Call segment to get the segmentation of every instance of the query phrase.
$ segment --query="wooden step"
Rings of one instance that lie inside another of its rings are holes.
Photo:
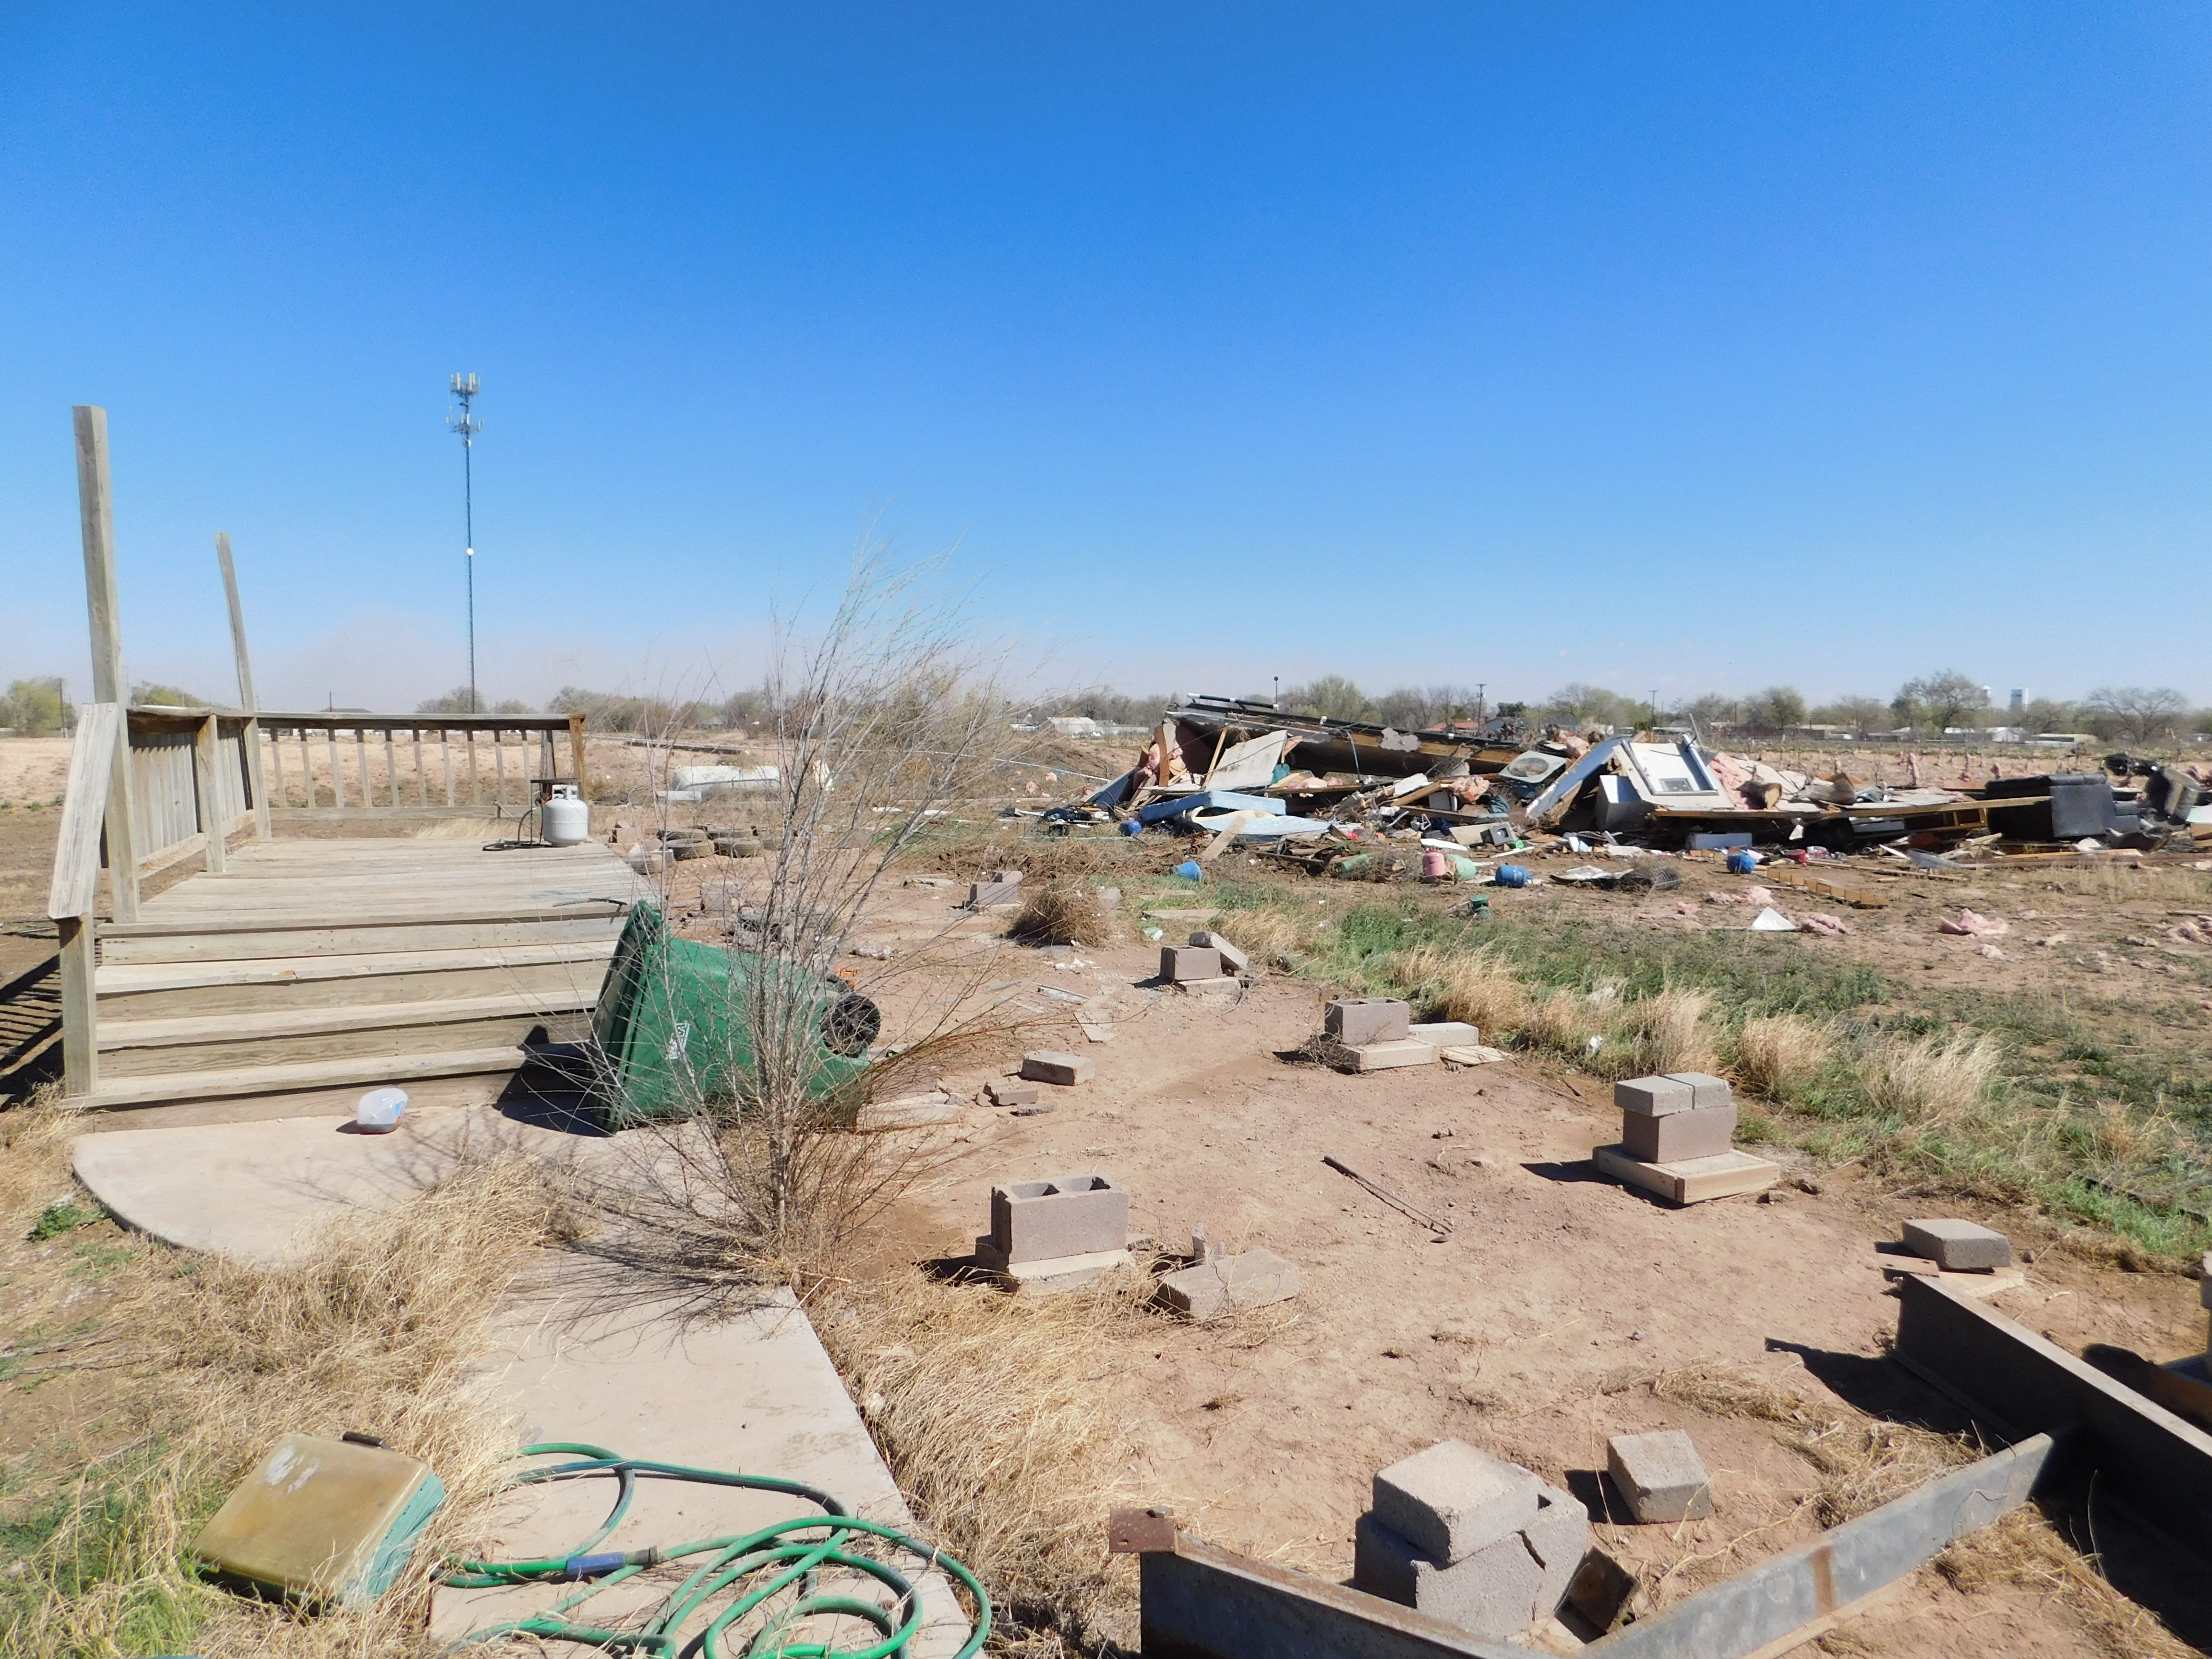
[[[101,1079],[282,1065],[330,1059],[489,1048],[523,1043],[538,1030],[565,1033],[595,1000],[595,988],[540,996],[529,994],[445,999],[427,1002],[358,1005],[326,1008],[284,1009],[258,1014],[106,1020],[98,1030]]]
[[[595,915],[572,908],[554,915],[519,917],[373,917],[336,923],[288,924],[239,917],[162,924],[123,924],[98,930],[100,961],[105,965],[255,960],[307,956],[344,956],[453,949],[496,950],[617,939],[624,921],[621,913],[603,909]]]
[[[516,1071],[532,1058],[529,1049],[511,1046],[399,1057],[353,1056],[320,1061],[202,1072],[161,1073],[102,1081],[91,1096],[66,1099],[67,1106],[92,1110],[147,1106],[167,1102],[275,1093],[355,1085],[365,1088],[386,1084],[404,1084],[414,1079]]]
[[[543,1000],[577,992],[598,992],[616,946],[614,939],[509,948],[372,953],[193,963],[102,965],[96,970],[94,988],[100,1022],[259,1012],[374,1003],[425,1002],[446,997],[532,994]]]

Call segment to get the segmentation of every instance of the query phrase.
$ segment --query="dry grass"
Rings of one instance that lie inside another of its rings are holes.
[[[1052,881],[1031,890],[1025,886],[1026,900],[1009,930],[1012,938],[1030,945],[1076,945],[1095,947],[1106,944],[1113,934],[1109,918],[1093,890],[1076,883]]]
[[[1982,1104],[1998,1071],[2002,1052],[1992,1038],[1960,1031],[1947,1036],[1889,1036],[1870,1041],[1859,1057],[1862,1085],[1871,1104],[1880,1112],[1894,1115],[1912,1124],[1932,1125],[1955,1121],[1971,1115]]]
[[[1885,1422],[1832,1423],[1802,1436],[1794,1443],[1825,1479],[1813,1501],[1820,1525],[1832,1528],[1881,1507],[1983,1454],[1970,1443],[1907,1425]]]
[[[1422,944],[1406,952],[1393,968],[1394,976],[1414,988],[1426,1007],[1443,1018],[1474,1024],[1488,1036],[1521,1030],[1531,1017],[1529,994],[1493,948],[1456,951],[1434,944]]]
[[[1268,962],[1278,957],[1293,957],[1310,948],[1315,931],[1314,921],[1285,907],[1268,907],[1225,911],[1216,918],[1215,927],[1230,942],[1245,951],[1256,963]]]
[[[1624,1022],[1632,1038],[1632,1064],[1638,1074],[1692,1073],[1711,1073],[1721,1063],[1709,1018],[1715,998],[1703,990],[1668,987],[1630,1006],[1624,1012]]]
[[[1587,1064],[1593,1056],[1589,1046],[1591,1037],[1608,1037],[1611,1027],[1605,1006],[1594,1002],[1581,990],[1560,988],[1531,1004],[1522,1026],[1522,1034],[1534,1043]]]
[[[492,1379],[472,1374],[488,1315],[552,1225],[551,1199],[533,1168],[501,1163],[473,1167],[387,1214],[349,1216],[326,1225],[288,1267],[269,1271],[210,1259],[185,1262],[149,1249],[148,1273],[112,1322],[140,1358],[140,1439],[28,1497],[59,1509],[58,1523],[35,1551],[0,1634],[0,1650],[32,1659],[164,1650],[173,1640],[208,1656],[299,1656],[320,1659],[414,1653],[425,1645],[416,1630],[436,1561],[448,1550],[471,1544],[513,1438],[490,1403]],[[451,1493],[402,1582],[374,1607],[310,1617],[210,1589],[186,1571],[183,1553],[203,1521],[243,1474],[285,1431],[335,1434],[364,1431],[435,1466]]]
[[[1148,1282],[1044,1298],[1017,1297],[993,1289],[948,1286],[915,1272],[882,1282],[830,1284],[811,1300],[815,1321],[902,1489],[935,1540],[975,1570],[1013,1623],[1091,1649],[1103,1638],[1133,1633],[1133,1573],[1103,1551],[1103,1529],[1128,1458],[1125,1427],[1109,1401],[1118,1362],[1116,1333],[1149,1317],[1139,1307]]]
[[[2065,1606],[2084,1622],[2100,1650],[2117,1659],[2189,1659],[2199,1650],[2175,1638],[2154,1616],[2116,1589],[2099,1574],[2093,1558],[2084,1558],[2036,1507],[2024,1506],[1947,1547],[1932,1563],[1935,1571],[1963,1595],[1976,1595],[2000,1586],[2018,1587]]]
[[[1713,1416],[1741,1418],[1798,1427],[1822,1428],[1834,1425],[1835,1419],[1816,1410],[1802,1395],[1778,1386],[1747,1369],[1716,1364],[1702,1364],[1662,1370],[1632,1370],[1613,1376],[1602,1385],[1601,1393],[1611,1395],[1644,1386],[1660,1400],[1691,1407]]]
[[[1748,1090],[1771,1101],[1788,1101],[1813,1082],[1825,1068],[1838,1042],[1835,1031],[1826,1024],[1791,1012],[1747,1018],[1735,1041],[1732,1074]]]

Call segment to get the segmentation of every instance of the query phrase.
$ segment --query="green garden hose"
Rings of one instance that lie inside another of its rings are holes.
[[[575,1549],[559,1558],[507,1562],[451,1559],[443,1583],[457,1589],[581,1581],[585,1586],[539,1613],[473,1630],[457,1646],[514,1634],[650,1655],[695,1654],[708,1659],[902,1659],[921,1624],[919,1597],[908,1577],[861,1550],[878,1538],[945,1572],[967,1589],[975,1604],[974,1631],[953,1659],[969,1659],[982,1648],[991,1627],[990,1601],[973,1573],[958,1561],[895,1529],[848,1516],[833,1495],[787,1480],[625,1458],[605,1449],[580,1443],[546,1443],[525,1447],[516,1457],[564,1456],[577,1460],[529,1469],[514,1478],[516,1486],[600,1477],[616,1480],[617,1497],[605,1522]],[[808,1499],[825,1511],[740,1534],[729,1534],[663,1548],[592,1553],[623,1522],[642,1479],[659,1479],[775,1492]],[[620,1630],[586,1624],[568,1616],[593,1595],[654,1565],[703,1557],[641,1627]],[[787,1637],[812,1620],[834,1616],[856,1618],[875,1633],[867,1646],[839,1646]],[[895,1599],[889,1608],[855,1596],[823,1594],[814,1577],[824,1566],[864,1574],[888,1588]],[[798,1593],[738,1649],[724,1650],[725,1633],[794,1583]],[[737,1595],[696,1637],[683,1637],[683,1626],[733,1585]]]

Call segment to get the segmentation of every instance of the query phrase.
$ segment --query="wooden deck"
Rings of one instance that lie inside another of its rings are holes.
[[[137,920],[101,925],[93,985],[98,1081],[72,1103],[92,1109],[144,1109],[224,1100],[327,1095],[330,1105],[377,1084],[512,1073],[527,1060],[530,1042],[574,1040],[594,1004],[629,906],[649,890],[612,850],[599,843],[486,852],[474,840],[384,837],[252,841],[230,850],[222,871],[198,873],[141,904]]]

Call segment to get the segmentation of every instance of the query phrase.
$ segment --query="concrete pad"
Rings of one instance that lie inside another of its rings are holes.
[[[490,1108],[408,1112],[395,1132],[374,1135],[356,1133],[349,1116],[154,1127],[82,1135],[72,1143],[70,1162],[78,1179],[125,1224],[169,1244],[267,1267],[285,1260],[302,1228],[350,1211],[382,1212],[451,1175],[464,1159],[517,1151],[556,1162],[606,1159],[616,1144],[612,1139],[507,1117]]]
[[[1464,1022],[1448,1021],[1413,1024],[1408,1026],[1407,1036],[1412,1040],[1428,1043],[1437,1048],[1477,1046],[1481,1042],[1479,1027]]]
[[[1237,1310],[1295,1297],[1300,1286],[1297,1265],[1264,1249],[1235,1255],[1213,1257],[1163,1277],[1156,1295],[1161,1304],[1193,1320],[1203,1322]]]
[[[500,1322],[486,1368],[498,1374],[501,1399],[518,1417],[518,1445],[548,1440],[584,1443],[646,1460],[774,1475],[823,1488],[858,1516],[910,1532],[915,1522],[811,1326],[787,1291],[777,1289],[756,1309],[720,1322],[685,1327],[645,1315],[617,1325],[580,1320],[576,1306],[555,1298],[520,1300]],[[648,1479],[621,1527],[599,1550],[633,1549],[736,1534],[819,1512],[805,1498]],[[502,1559],[564,1554],[601,1524],[615,1495],[611,1479],[520,1488],[501,1515],[495,1549]],[[481,1626],[544,1610],[578,1587],[564,1583],[492,1590],[439,1589],[433,1603],[432,1633],[451,1641]],[[969,1629],[948,1583],[933,1572],[919,1581],[926,1626],[913,1651],[929,1659],[956,1653]],[[580,1616],[604,1619],[655,1604],[700,1557],[665,1572],[648,1573],[591,1600]]]
[[[1094,1285],[1108,1273],[1124,1267],[1133,1267],[1134,1259],[1127,1249],[1097,1251],[1022,1262],[1008,1262],[987,1234],[977,1237],[975,1255],[977,1267],[994,1276],[1003,1287],[1021,1294],[1039,1295],[1075,1291]]]

